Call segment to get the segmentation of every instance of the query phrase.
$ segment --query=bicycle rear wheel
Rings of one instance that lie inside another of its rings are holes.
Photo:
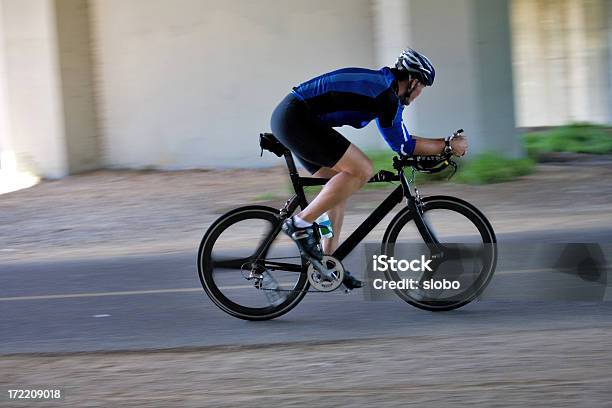
[[[206,293],[217,306],[230,315],[247,320],[268,320],[286,313],[298,304],[307,292],[309,286],[306,274],[306,266],[295,243],[280,231],[280,218],[276,209],[263,206],[246,206],[231,211],[219,218],[208,230],[202,240],[198,254],[198,268],[200,280]],[[263,246],[266,248],[262,256],[256,258],[256,251]]]
[[[431,271],[408,271],[404,272],[390,271],[385,272],[386,278],[391,281],[412,280],[418,283],[418,289],[395,289],[395,293],[408,303],[419,308],[432,311],[443,311],[455,309],[463,306],[475,299],[482,293],[492,278],[497,262],[496,238],[492,226],[483,214],[472,205],[455,197],[441,196],[423,198],[423,217],[429,229],[439,242],[443,253],[442,262]],[[428,253],[429,248],[423,241],[414,221],[414,214],[406,207],[392,220],[383,237],[382,253],[404,259]],[[442,285],[444,281],[460,283],[457,290],[443,287],[434,287],[438,284]]]

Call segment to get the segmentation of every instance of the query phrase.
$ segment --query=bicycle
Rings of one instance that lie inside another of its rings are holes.
[[[291,153],[271,133],[261,133],[260,138],[261,154],[265,150],[285,159],[294,193],[280,210],[268,206],[252,205],[236,208],[219,217],[207,230],[200,244],[197,261],[199,277],[205,291],[216,306],[232,316],[247,320],[268,320],[283,315],[295,307],[309,291],[328,292],[336,289],[341,285],[344,274],[343,260],[404,198],[407,204],[391,220],[382,238],[381,253],[393,255],[399,244],[420,238],[429,250],[434,272],[421,274],[420,282],[432,277],[444,265],[459,259],[469,259],[478,269],[465,292],[455,296],[439,297],[439,291],[430,296],[421,291],[395,290],[396,294],[411,305],[430,311],[441,311],[459,308],[477,298],[489,283],[497,263],[496,237],[491,224],[477,208],[465,201],[451,196],[421,197],[414,183],[415,173],[438,173],[451,166],[456,172],[457,166],[450,154],[433,156],[393,157],[394,172],[382,170],[375,174],[368,183],[401,182],[388,196],[339,246],[333,254],[324,256],[322,264],[325,268],[315,268],[309,260],[300,255],[296,244],[281,231],[281,223],[299,208],[305,208],[308,202],[303,187],[324,185],[328,179],[300,176]],[[385,276],[391,280],[402,279],[397,271],[386,271]],[[456,247],[455,242],[477,244],[477,248]],[[465,222],[470,232],[460,228],[457,221]],[[412,167],[412,175],[409,179],[404,170]],[[462,232],[461,240],[457,240],[457,230]]]

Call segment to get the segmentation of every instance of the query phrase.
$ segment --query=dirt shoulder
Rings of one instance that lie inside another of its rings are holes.
[[[65,401],[45,403],[45,406],[132,406],[233,407],[252,406],[313,407],[398,406],[413,405],[494,407],[499,406],[569,407],[578,406],[600,407],[609,406],[609,377],[612,360],[612,329],[594,328],[586,330],[548,330],[450,338],[423,336],[404,338],[256,347],[214,348],[204,350],[83,354],[52,356],[5,356],[0,362],[0,389],[33,385],[64,388]],[[3,399],[2,406],[25,406],[21,403],[12,404]]]
[[[45,181],[32,188],[0,196],[0,257],[3,261],[126,255],[138,253],[159,253],[195,250],[205,230],[215,218],[229,209],[245,204],[260,204],[280,207],[288,196],[288,179],[283,167],[255,170],[159,172],[117,171],[101,171],[69,177],[56,181]],[[588,165],[540,165],[536,173],[513,182],[480,186],[471,186],[448,183],[421,185],[422,195],[444,194],[457,196],[473,203],[489,217],[498,233],[550,229],[594,228],[612,224],[612,164],[604,163]],[[350,200],[346,224],[349,229],[355,226],[388,194],[388,190],[360,191]],[[372,240],[381,235],[384,228],[384,222],[373,232]]]

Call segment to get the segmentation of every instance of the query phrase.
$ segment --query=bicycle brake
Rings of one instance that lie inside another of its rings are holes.
[[[449,158],[448,162],[451,167],[453,167],[453,169],[452,173],[448,176],[447,181],[451,181],[450,180],[456,173],[458,169],[456,162],[450,159]]]

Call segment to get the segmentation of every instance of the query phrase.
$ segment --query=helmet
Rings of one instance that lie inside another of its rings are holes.
[[[401,71],[408,71],[417,74],[417,78],[426,86],[430,86],[433,84],[435,76],[435,69],[428,58],[416,51],[410,48],[405,48],[397,59],[395,65],[396,68]]]

